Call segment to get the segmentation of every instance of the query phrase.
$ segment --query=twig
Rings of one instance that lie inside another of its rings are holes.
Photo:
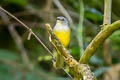
[[[106,25],[111,24],[111,10],[112,4],[112,0],[105,0],[104,3],[104,18],[103,22],[104,20],[103,25],[103,29],[105,24]],[[108,48],[110,46],[108,46],[110,42],[109,41],[107,38],[104,43],[104,58],[106,62],[110,65],[111,65],[111,60],[112,62],[111,58]],[[107,55],[107,59],[106,57]],[[106,45],[107,45],[107,46],[106,47]]]
[[[103,25],[111,24],[111,10],[112,4],[112,0],[104,0],[104,16]]]
[[[80,5],[79,9],[80,7],[79,20],[79,24],[77,30],[78,34],[77,35],[77,39],[79,44],[80,50],[80,57],[82,55],[84,51],[83,46],[83,28],[84,14],[84,5],[83,0],[79,0]]]
[[[27,39],[30,40],[32,34],[32,30],[30,28],[29,33]]]
[[[80,63],[84,63],[84,64],[88,63],[89,60],[93,54],[94,54],[96,50],[104,41],[106,39],[115,31],[119,29],[120,29],[120,20],[117,21],[109,25],[104,26],[104,30],[103,28],[92,41],[87,47],[85,51],[84,52],[84,53],[81,58],[80,61]]]
[[[0,9],[6,13],[17,21],[21,24],[26,28],[29,29],[26,25],[14,16],[10,13],[1,7],[0,8]]]

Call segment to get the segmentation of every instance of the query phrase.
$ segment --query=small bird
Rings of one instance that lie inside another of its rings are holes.
[[[68,27],[68,22],[66,18],[61,16],[56,18],[58,19],[57,20],[55,25],[53,29],[53,31],[57,37],[63,45],[66,49],[67,48],[69,44],[70,40],[70,31],[71,33],[69,26]],[[64,59],[60,52],[58,51],[57,50],[58,54],[56,56],[56,68],[59,69],[63,68],[64,66]]]

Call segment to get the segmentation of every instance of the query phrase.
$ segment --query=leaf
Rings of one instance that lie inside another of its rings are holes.
[[[74,55],[75,53],[75,55],[79,54],[80,51],[78,47],[74,47],[70,49],[70,53]]]
[[[27,0],[3,0],[3,3],[6,4],[13,4],[21,6],[26,6],[27,4]]]
[[[93,8],[88,8],[85,12],[85,17],[93,21],[97,22],[98,21],[102,21],[102,14],[100,12]]]

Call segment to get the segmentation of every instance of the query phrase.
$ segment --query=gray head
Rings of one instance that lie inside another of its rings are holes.
[[[68,25],[68,20],[64,17],[62,16],[58,16],[60,17],[57,17],[57,22],[59,22],[63,24],[64,25]]]

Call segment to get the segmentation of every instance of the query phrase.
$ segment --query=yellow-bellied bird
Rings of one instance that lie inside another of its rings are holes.
[[[69,26],[68,27],[68,22],[66,18],[61,16],[56,18],[58,19],[57,20],[54,28],[53,29],[54,32],[57,37],[63,45],[66,49],[67,48],[69,44],[70,40],[70,31],[71,33]],[[58,50],[58,54],[56,56],[56,68],[60,69],[63,68],[64,64],[64,59],[60,52]]]

